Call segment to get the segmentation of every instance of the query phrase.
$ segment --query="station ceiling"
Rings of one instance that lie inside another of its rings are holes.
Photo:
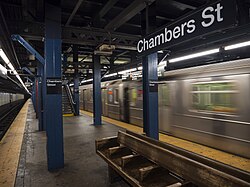
[[[79,68],[82,78],[91,76],[93,64],[92,59],[93,52],[103,44],[114,45],[115,49],[112,51],[112,55],[101,57],[101,61],[103,72],[117,68],[122,68],[131,64],[136,64],[141,62],[141,58],[137,56],[136,45],[138,41],[142,36],[142,30],[141,26],[142,12],[147,5],[155,4],[155,12],[156,18],[154,22],[155,28],[160,28],[177,20],[202,7],[214,2],[214,0],[61,0],[62,13],[61,17],[62,31],[62,52],[68,56],[67,68],[64,75],[69,78],[74,75],[73,56],[73,45],[78,45],[79,63]],[[17,70],[21,70],[22,67],[28,67],[35,74],[37,65],[37,61],[32,58],[27,50],[17,42],[11,40],[11,34],[19,34],[25,38],[43,57],[44,55],[44,10],[44,0],[0,0],[0,40],[2,48],[6,51],[9,58]],[[241,0],[244,4],[245,9],[248,14],[250,5],[249,0]],[[179,51],[190,48],[184,45],[182,48],[178,49]],[[114,59],[114,64],[110,63]],[[249,20],[249,13],[247,18]]]

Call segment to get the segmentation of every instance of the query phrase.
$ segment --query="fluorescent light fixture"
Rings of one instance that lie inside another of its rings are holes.
[[[140,66],[136,68],[139,70],[142,70],[143,68],[144,67]]]
[[[114,73],[110,74],[104,75],[104,78],[115,76],[117,75],[117,73]]]
[[[239,43],[227,46],[224,47],[225,50],[230,50],[243,47],[250,46],[250,41],[246,41],[246,42]]]
[[[169,63],[173,63],[176,62],[190,59],[199,57],[211,54],[213,54],[217,53],[221,50],[218,48],[214,49],[201,52],[188,55],[176,58],[171,59],[170,58]]]
[[[136,71],[138,69],[134,68],[131,68],[133,69],[130,69],[118,72],[118,74],[124,74],[130,72]]]
[[[158,65],[158,67],[166,66],[167,61],[166,63],[166,61],[161,61]]]
[[[30,94],[29,90],[27,88],[23,82],[19,75],[15,69],[6,55],[3,50],[3,49],[0,48],[0,55],[1,57],[10,69],[12,72],[13,70],[14,76],[15,74],[17,78],[21,84],[25,89],[27,92],[28,93]]]
[[[93,79],[88,79],[86,80],[82,80],[81,83],[84,83],[93,81]]]
[[[6,78],[7,74],[7,69],[3,66],[0,64],[0,76],[3,76],[1,77]]]

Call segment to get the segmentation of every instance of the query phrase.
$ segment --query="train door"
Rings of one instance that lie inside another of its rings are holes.
[[[108,115],[107,102],[107,89],[102,89],[102,112],[103,116],[107,116]]]
[[[85,88],[83,91],[83,110],[87,111],[87,91]]]
[[[171,124],[170,123],[171,115],[170,98],[170,84],[159,84],[159,89],[158,96],[159,102],[158,100],[159,110],[159,130],[165,132],[170,132],[170,128]]]
[[[127,86],[124,90],[124,121],[128,123],[129,123],[129,89]]]

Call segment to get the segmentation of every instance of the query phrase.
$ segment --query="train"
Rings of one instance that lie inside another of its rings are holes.
[[[184,139],[248,158],[250,158],[250,83],[250,59],[235,60],[182,69],[173,70],[164,72],[162,77],[160,77],[158,82],[159,132],[169,134]],[[102,95],[102,115],[139,126],[143,127],[143,95],[142,80],[127,81],[119,80],[114,80],[101,83]],[[93,108],[92,84],[80,86],[80,109],[92,112]]]
[[[23,100],[24,99],[24,95],[22,94],[14,93],[0,92],[0,107],[5,106],[3,105],[11,104],[11,103],[19,100]]]

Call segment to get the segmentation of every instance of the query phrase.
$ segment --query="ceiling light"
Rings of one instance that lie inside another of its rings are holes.
[[[27,93],[31,94],[30,93],[25,85],[19,75],[15,69],[6,55],[3,50],[3,49],[0,48],[0,55],[1,57],[10,69],[12,72],[13,70],[14,76],[15,74],[17,78],[22,85],[25,89],[27,92]]]
[[[227,46],[224,47],[225,50],[229,50],[243,47],[248,46],[250,45],[250,41],[246,41],[246,42],[239,43]]]
[[[142,70],[143,68],[144,67],[140,66],[136,68],[139,70]]]
[[[82,80],[81,83],[84,83],[93,81],[93,79],[88,79],[86,80]]]
[[[176,62],[190,59],[199,57],[211,54],[217,53],[221,50],[218,48],[214,49],[201,52],[188,55],[176,58],[171,59],[170,58],[169,63],[173,63]]]
[[[114,73],[110,74],[104,75],[104,78],[115,76],[117,75],[117,73]]]
[[[166,66],[167,61],[161,61],[158,65],[158,67]]]
[[[0,64],[0,76],[4,78],[8,77],[7,76],[7,69],[3,66]]]
[[[124,74],[130,72],[138,70],[135,68],[131,68],[133,69],[130,69],[118,72],[118,74]]]

